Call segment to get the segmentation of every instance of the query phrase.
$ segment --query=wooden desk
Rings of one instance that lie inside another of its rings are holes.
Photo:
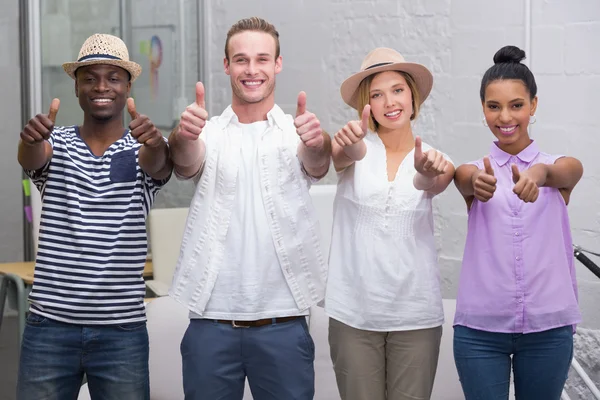
[[[34,263],[32,262],[18,262],[14,263],[10,263],[0,264],[0,275],[12,274],[16,275],[21,278],[26,285],[30,285],[33,283]]]
[[[2,323],[5,301],[8,296],[8,287],[9,283],[13,284],[17,293],[17,307],[19,323],[19,343],[21,341],[25,325],[25,317],[28,307],[26,296],[26,287],[33,284],[35,262],[17,262],[15,263],[6,263],[0,264],[0,277],[3,277],[0,287],[0,328]],[[153,268],[152,261],[147,261],[143,273],[144,280],[153,276]]]
[[[0,276],[7,274],[13,274],[19,276],[23,281],[25,285],[33,285],[34,269],[35,262],[17,262],[15,263],[0,263]],[[147,261],[143,273],[143,278],[151,278],[153,275],[153,268],[152,261]]]

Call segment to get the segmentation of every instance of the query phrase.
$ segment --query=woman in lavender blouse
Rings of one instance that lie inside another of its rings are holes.
[[[511,364],[513,369],[516,399],[560,399],[572,357],[574,326],[582,320],[578,305],[571,235],[567,207],[571,192],[583,174],[582,164],[576,159],[542,152],[528,134],[528,125],[535,122],[537,102],[535,78],[527,66],[520,62],[526,57],[523,51],[513,46],[505,46],[495,54],[493,66],[487,70],[482,80],[480,92],[485,123],[496,138],[488,155],[474,162],[462,165],[456,170],[455,181],[468,206],[468,231],[460,279],[454,328],[454,357],[466,399],[508,399]]]

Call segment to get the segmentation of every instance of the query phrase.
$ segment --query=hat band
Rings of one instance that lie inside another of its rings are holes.
[[[366,70],[374,68],[381,66],[393,64],[393,62],[382,62],[384,63],[380,63],[374,64],[364,69]]]
[[[120,58],[112,55],[104,54],[91,54],[82,57],[78,59],[78,62],[86,61],[107,60],[123,60]]]

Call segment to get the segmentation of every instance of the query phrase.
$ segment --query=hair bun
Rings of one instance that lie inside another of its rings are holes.
[[[495,64],[504,63],[519,63],[526,58],[525,52],[516,46],[512,46],[508,45],[510,46],[505,46],[496,52],[494,56],[493,60]]]

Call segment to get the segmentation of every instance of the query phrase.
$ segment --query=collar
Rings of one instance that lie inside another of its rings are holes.
[[[285,129],[289,125],[289,121],[288,117],[280,107],[276,103],[273,108],[267,113],[267,121],[270,128],[276,125],[281,129]],[[221,129],[226,129],[229,125],[233,124],[240,125],[239,120],[237,116],[230,105],[224,110],[224,112],[217,118],[217,123]]]
[[[528,163],[532,162],[538,155],[540,151],[538,145],[533,139],[528,146],[515,156],[523,162]],[[496,141],[491,145],[490,154],[499,166],[502,166],[509,162],[509,160],[514,156],[500,149],[497,144],[498,142]]]

